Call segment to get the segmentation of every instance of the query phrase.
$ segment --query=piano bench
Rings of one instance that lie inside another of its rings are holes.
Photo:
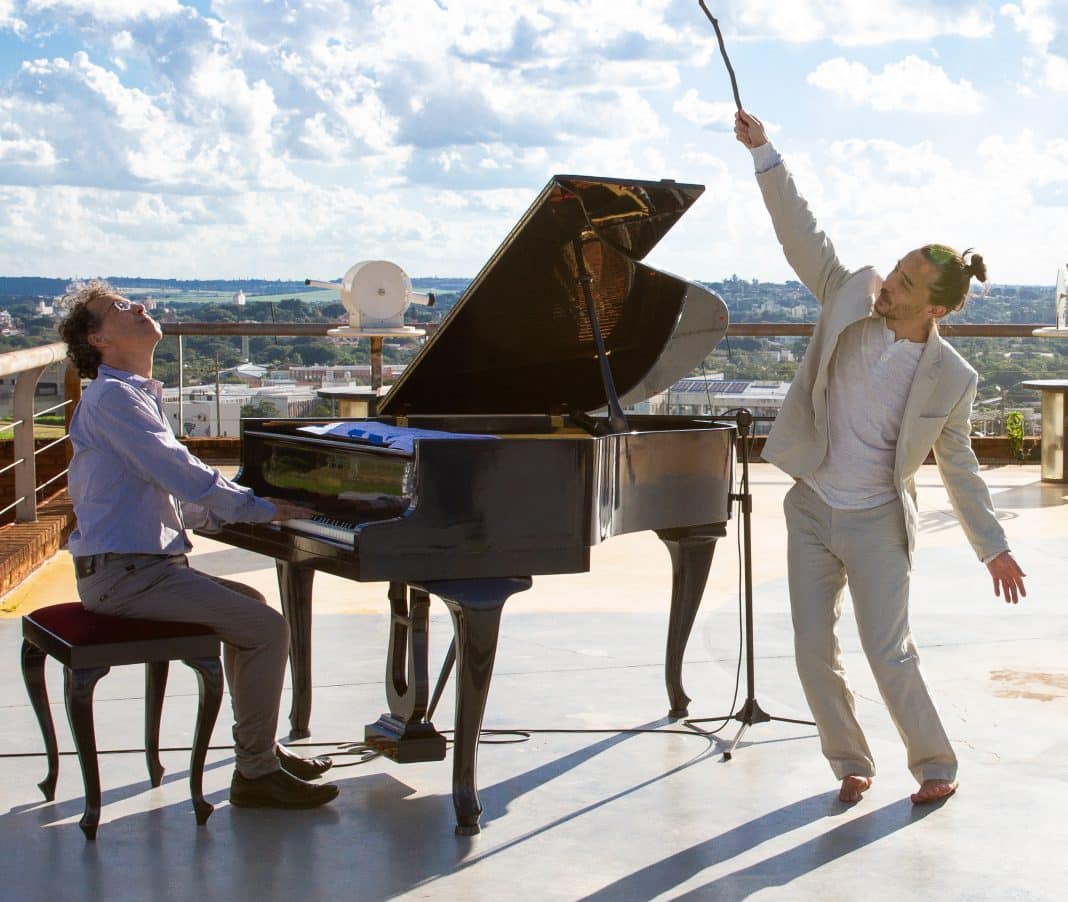
[[[181,660],[196,672],[199,686],[199,705],[190,765],[190,791],[197,824],[205,824],[214,807],[203,797],[202,780],[207,749],[221,703],[223,683],[219,637],[207,627],[198,624],[103,616],[88,611],[78,602],[48,606],[22,617],[22,671],[27,691],[42,731],[48,762],[48,775],[38,785],[47,800],[54,800],[60,757],[45,682],[44,660],[50,655],[63,665],[65,705],[83,776],[85,808],[79,825],[88,840],[95,840],[101,805],[101,792],[92,706],[95,684],[115,665],[144,664],[146,669],[145,732],[145,753],[151,785],[160,786],[164,769],[159,760],[159,735],[163,701],[170,660]]]

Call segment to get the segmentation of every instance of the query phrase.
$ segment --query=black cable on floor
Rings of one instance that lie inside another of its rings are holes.
[[[705,738],[702,734],[690,730],[647,728],[515,728],[511,729],[487,729],[480,731],[479,744],[513,744],[529,741],[532,736],[543,734],[645,734],[676,735]],[[362,760],[348,764],[335,764],[333,769],[365,763],[381,756],[381,752],[363,742],[347,741],[317,741],[285,745],[287,750],[335,748],[334,755],[360,755]],[[141,748],[97,749],[97,755],[145,754],[145,749]],[[0,759],[31,758],[46,758],[47,752],[23,752],[19,753],[0,753]],[[192,752],[192,747],[160,747],[159,752]],[[207,751],[233,751],[233,746],[210,745]],[[440,730],[448,743],[454,742],[448,736],[454,730]],[[59,756],[76,756],[77,751],[58,751]],[[495,737],[512,737],[507,739]]]

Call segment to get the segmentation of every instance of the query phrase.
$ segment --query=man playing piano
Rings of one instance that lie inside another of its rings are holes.
[[[823,751],[841,784],[839,799],[855,803],[870,786],[876,768],[855,714],[853,696],[845,679],[835,630],[847,579],[862,644],[892,718],[906,746],[909,768],[921,787],[911,798],[915,804],[930,803],[951,795],[957,788],[957,759],[923,679],[908,620],[909,577],[917,523],[914,475],[933,447],[944,486],[969,542],[992,576],[995,594],[1014,604],[1024,592],[1023,573],[1010,553],[970,444],[970,410],[977,386],[977,374],[938,333],[937,320],[963,306],[972,277],[986,281],[986,268],[979,254],[960,254],[942,245],[927,245],[904,254],[884,280],[870,266],[854,272],[843,268],[757,118],[741,110],[736,116],[735,137],[753,153],[757,178],[778,239],[793,270],[821,304],[821,312],[810,344],[762,454],[797,480],[784,502],[788,533],[788,571],[798,673],[819,731]]]
[[[78,523],[68,543],[76,565],[78,593],[85,608],[100,614],[202,623],[215,631],[224,643],[224,667],[233,705],[236,766],[230,793],[231,804],[244,807],[311,808],[328,802],[339,794],[336,785],[309,783],[331,767],[329,758],[304,759],[276,745],[275,734],[289,644],[288,624],[255,589],[190,569],[185,554],[192,548],[185,530],[236,521],[264,522],[306,516],[309,511],[284,501],[258,497],[203,463],[177,441],[162,411],[162,384],[152,378],[153,356],[162,331],[141,305],[122,298],[105,283],[93,282],[68,293],[69,312],[58,328],[80,375],[92,379],[74,413],[69,432],[74,451],[67,480]]]

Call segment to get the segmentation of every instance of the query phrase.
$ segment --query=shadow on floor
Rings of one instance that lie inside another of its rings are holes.
[[[777,809],[721,834],[702,841],[669,857],[609,884],[583,900],[650,899],[669,892],[704,870],[736,857],[775,837],[827,818],[843,814],[851,807],[837,801],[836,793],[821,793]],[[835,827],[791,849],[730,873],[673,898],[691,900],[729,898],[733,900],[742,899],[767,888],[785,886],[800,876],[901,830],[930,813],[932,807],[918,808],[903,799]]]

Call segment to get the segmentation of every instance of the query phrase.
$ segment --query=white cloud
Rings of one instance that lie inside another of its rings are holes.
[[[1045,87],[1058,91],[1068,91],[1068,59],[1051,51],[1051,47],[1058,33],[1058,24],[1052,13],[1053,7],[1049,0],[1024,0],[1019,4],[1006,4],[1000,8],[1001,14],[1011,19],[1016,31],[1024,34],[1035,55],[1024,59],[1024,71]],[[1026,84],[1021,87],[1021,93],[1028,93],[1032,88]]]
[[[1062,205],[1068,202],[1064,189],[1068,184],[1068,139],[1058,139],[1039,144],[1031,129],[1026,129],[1014,140],[999,136],[990,136],[979,145],[978,154],[988,178],[997,180],[999,194],[1009,186],[1009,190],[1027,196],[1031,203],[1043,205]],[[1063,228],[1058,231],[1058,238],[1063,237]]]
[[[0,172],[8,166],[31,167],[52,167],[56,161],[55,150],[49,142],[27,135],[17,124],[9,123],[0,126]],[[4,104],[0,101],[0,111],[4,111]]]
[[[114,77],[126,88],[124,73],[147,69],[153,78],[137,84],[159,114],[169,144],[187,157],[197,152],[202,165],[177,166],[170,151],[133,146],[138,178],[181,191],[191,190],[204,177],[203,190],[216,190],[218,157],[239,147],[264,177],[286,181],[285,171],[307,173],[308,164],[343,166],[347,162],[374,174],[410,166],[414,178],[429,172],[425,159],[468,159],[474,187],[481,172],[484,187],[520,182],[528,174],[523,162],[550,148],[611,133],[622,142],[653,140],[663,128],[645,93],[672,90],[679,84],[678,64],[705,57],[706,36],[669,24],[670,2],[587,0],[584,4],[555,0],[530,11],[484,0],[449,3],[446,10],[430,3],[415,16],[409,4],[324,0],[309,6],[276,0],[214,0],[211,20],[192,9],[162,0],[137,5],[104,0],[30,0],[42,26],[54,28],[60,14],[77,20],[87,41],[101,40],[100,21],[116,24],[105,45]],[[532,150],[503,160],[479,155],[484,146],[515,146]],[[23,81],[26,105],[33,106],[33,88]],[[57,73],[38,73],[46,82]]]
[[[437,258],[449,275],[472,275],[475,259],[485,259],[500,238],[499,214],[476,206],[467,212],[472,223],[472,230],[453,228],[438,212],[433,192],[422,197],[423,210],[415,211],[409,197],[373,192],[309,188],[305,193],[252,192],[232,197],[185,197],[56,185],[32,190],[26,187],[0,187],[0,271],[6,274],[41,272],[26,261],[39,259],[41,248],[62,248],[62,276],[143,273],[205,278],[209,273],[231,278],[268,276],[333,278],[358,259],[417,259],[423,266]],[[306,249],[298,263],[291,255],[294,245]],[[424,251],[429,246],[434,251],[426,264]]]
[[[25,4],[26,12],[31,15],[54,14],[61,16],[85,16],[101,23],[116,23],[139,19],[155,19],[176,14],[183,9],[181,0],[29,0]]]
[[[653,264],[694,277],[717,278],[728,273],[788,278],[752,179],[749,157],[730,136],[733,106],[703,100],[708,64],[723,86],[715,38],[692,0],[549,0],[511,6],[495,0],[314,0],[181,0],[0,0],[0,29],[25,19],[24,54],[38,54],[0,85],[0,272],[128,272],[131,259],[144,274],[189,276],[335,276],[357,258],[394,258],[414,274],[473,275],[554,171],[707,182],[706,196],[655,251]],[[817,211],[828,217],[855,262],[884,262],[930,218],[940,239],[951,241],[959,212],[984,228],[993,205],[975,199],[999,193],[994,166],[1045,165],[1050,181],[1010,180],[1001,241],[985,247],[991,259],[1016,260],[1031,252],[1014,237],[1064,234],[1049,205],[1062,197],[1057,159],[1026,155],[1015,143],[979,159],[981,117],[957,118],[926,145],[904,146],[888,140],[902,116],[863,117],[867,143],[852,139],[850,117],[826,116],[826,90],[879,110],[966,112],[994,102],[1005,68],[976,67],[975,84],[948,76],[963,44],[938,38],[990,36],[993,23],[1033,35],[1030,86],[1037,107],[1057,85],[1068,91],[1068,61],[1044,48],[1040,5],[1020,1],[1001,15],[974,0],[861,2],[857,0],[723,0],[721,19],[748,97],[772,112],[780,98],[791,135],[788,159]],[[818,49],[784,45],[807,41],[867,44],[922,40],[923,51],[886,67],[858,54],[825,63],[805,82]],[[968,201],[928,217],[923,205],[946,186]],[[1011,135],[1011,111],[994,109],[991,116]],[[981,45],[1001,65],[1005,53],[992,40]]]
[[[994,135],[984,140],[975,159],[950,158],[928,141],[908,145],[886,140],[848,140],[831,142],[824,158],[809,172],[807,161],[798,174],[798,183],[836,247],[843,263],[850,268],[872,263],[884,273],[903,252],[932,240],[960,248],[973,246],[985,255],[995,282],[1027,282],[1027,275],[1062,257],[1064,207],[1041,202],[1063,186],[1068,187],[1068,139],[1040,145],[1033,134],[1026,132],[1016,140]]]
[[[1021,0],[1020,4],[1012,3],[1003,5],[999,10],[1000,14],[1011,19],[1016,31],[1023,33],[1036,50],[1044,53],[1055,37],[1057,30],[1056,22],[1051,13],[1049,0]]]
[[[888,64],[880,74],[874,74],[862,63],[849,61],[840,57],[823,62],[808,77],[808,82],[853,102],[867,105],[881,112],[894,111],[964,115],[976,112],[982,107],[983,98],[967,79],[953,82],[943,69],[911,54],[900,62]]]
[[[872,45],[904,40],[927,41],[946,35],[976,38],[990,36],[994,24],[984,11],[967,2],[943,2],[935,4],[918,0],[892,0],[876,3],[865,0],[796,0],[735,0],[732,4],[734,25],[742,36],[793,42],[831,41],[842,46]]]
[[[409,4],[378,4],[360,10],[341,4],[325,4],[330,16],[303,15],[283,34],[275,17],[266,17],[242,0],[228,0],[216,7],[230,17],[240,11],[230,44],[241,56],[245,67],[257,70],[253,50],[265,63],[276,47],[293,77],[292,89],[336,120],[356,102],[366,109],[359,119],[363,130],[377,132],[379,144],[392,139],[426,149],[500,141],[541,147],[604,127],[610,120],[627,134],[629,116],[618,115],[625,91],[669,89],[678,84],[678,63],[704,54],[704,41],[665,24],[666,4],[594,0],[581,4],[561,0],[539,4],[533,11],[494,2],[449,2],[447,11],[427,3],[415,16]],[[286,90],[275,84],[280,104],[287,102]],[[636,112],[640,119],[648,119],[647,104]],[[371,134],[360,136],[374,146]]]
[[[732,131],[734,126],[735,106],[730,102],[710,102],[700,100],[698,93],[695,89],[690,89],[674,103],[672,110],[694,124],[704,128],[710,128],[723,131]]]
[[[1048,87],[1054,90],[1062,92],[1068,92],[1068,58],[1050,53],[1046,59],[1045,82]]]
[[[53,183],[130,189],[217,193],[261,187],[271,191],[299,187],[299,182],[272,153],[269,125],[274,110],[269,89],[260,84],[250,85],[223,63],[208,56],[182,103],[193,112],[178,110],[172,94],[153,94],[124,85],[118,75],[92,62],[81,50],[70,60],[39,60],[25,63],[11,82],[13,90],[4,105],[7,112],[27,134],[35,134],[55,148],[54,164],[46,174],[36,167],[13,163],[3,169],[8,181],[38,183],[47,175]]]
[[[15,0],[0,0],[0,30],[6,29],[18,34],[23,33],[26,27],[25,22],[15,15],[16,5]]]

